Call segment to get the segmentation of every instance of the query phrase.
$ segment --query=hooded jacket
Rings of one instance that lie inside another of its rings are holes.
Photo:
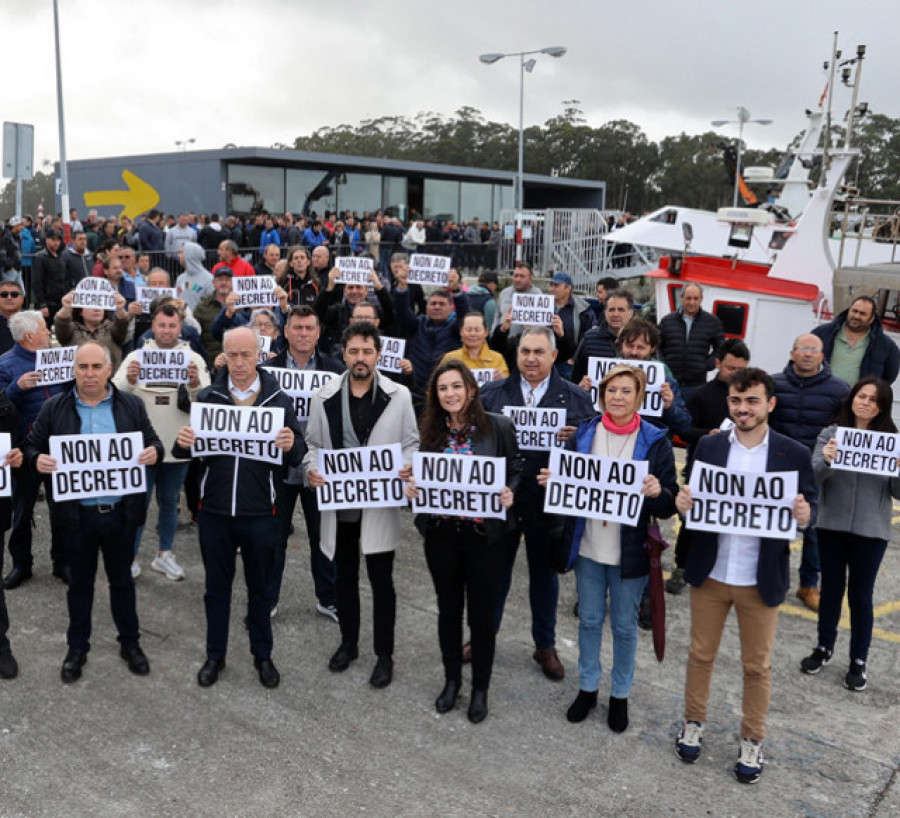
[[[179,275],[176,281],[176,294],[186,302],[189,307],[193,310],[202,297],[210,294],[213,290],[211,273],[204,268],[203,264],[206,254],[201,246],[193,242],[187,242],[182,248],[185,261],[185,271]]]

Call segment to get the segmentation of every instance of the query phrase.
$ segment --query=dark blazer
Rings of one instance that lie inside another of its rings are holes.
[[[770,472],[785,471],[798,471],[798,490],[811,505],[810,525],[814,525],[818,498],[809,450],[801,444],[771,429],[766,470]],[[783,602],[790,586],[789,566],[790,541],[783,539],[761,538],[757,575],[757,588],[766,606],[777,607]],[[692,531],[691,546],[685,570],[685,581],[698,588],[708,577],[716,562],[718,550],[718,533]],[[730,448],[729,433],[701,437],[696,447],[694,463],[699,461],[726,468]]]
[[[492,434],[477,438],[473,444],[472,455],[506,458],[506,485],[515,493],[520,483],[522,466],[522,461],[513,424],[509,418],[503,415],[488,413],[488,418],[492,427]],[[484,519],[485,536],[488,543],[493,544],[500,542],[503,536],[516,523],[510,509],[505,520],[494,518]],[[429,521],[435,516],[428,514],[416,514],[414,523],[422,535],[426,534]]]

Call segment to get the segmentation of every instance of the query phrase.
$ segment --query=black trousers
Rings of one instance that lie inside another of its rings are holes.
[[[336,600],[339,614],[342,643],[357,645],[359,640],[360,620],[359,577],[361,520],[353,523],[337,522],[335,564],[337,569]],[[394,634],[396,615],[396,596],[392,576],[394,553],[391,551],[365,555],[367,572],[373,596],[373,633],[374,651],[377,656],[391,657],[394,651]]]
[[[438,602],[438,635],[446,679],[460,681],[462,668],[463,612],[467,608],[467,619],[471,635],[472,659],[472,688],[487,691],[490,681],[495,651],[495,634],[494,619],[496,603],[504,575],[506,552],[501,543],[488,545],[484,536],[471,522],[451,519],[438,521],[426,534],[425,543],[426,561],[434,583]]]
[[[5,596],[2,586],[2,582],[0,582],[0,655],[11,648],[8,638],[9,623],[8,610],[6,605]],[[0,576],[2,576],[3,570],[3,533],[0,531]]]
[[[33,511],[42,481],[44,482],[46,501],[50,507],[50,476],[42,476],[28,469],[21,469],[15,478],[18,482],[15,488],[13,524],[9,540],[9,548],[13,567],[18,567],[24,570],[31,570],[33,563],[32,538],[34,525],[33,518]],[[51,507],[51,559],[54,567],[66,566],[66,532],[60,532],[59,528],[54,522]]]
[[[69,532],[67,551],[70,575],[67,597],[69,624],[66,640],[70,648],[86,653],[90,648],[92,609],[99,555],[102,554],[109,587],[111,613],[121,643],[136,643],[139,639],[139,627],[136,605],[135,587],[131,572],[135,527],[126,528],[121,502],[111,511],[103,514],[94,506],[80,506],[80,528]]]

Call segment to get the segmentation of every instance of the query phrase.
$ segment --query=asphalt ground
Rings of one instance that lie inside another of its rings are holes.
[[[487,721],[474,727],[467,721],[468,671],[457,710],[439,717],[432,704],[443,683],[436,631],[436,602],[419,538],[407,514],[395,567],[398,607],[394,684],[382,691],[367,685],[372,666],[370,596],[364,579],[361,657],[343,674],[330,674],[326,663],[340,641],[337,624],[315,612],[304,525],[298,509],[275,630],[274,660],[283,676],[280,688],[266,691],[257,680],[242,623],[246,597],[239,569],[235,586],[229,661],[216,686],[201,690],[195,679],[204,656],[203,575],[195,529],[183,526],[174,550],[187,578],[175,583],[148,569],[155,542],[148,524],[137,591],[144,646],[153,670],[148,677],[133,676],[119,657],[102,568],[98,577],[91,653],[80,682],[64,686],[58,675],[66,651],[64,586],[50,574],[47,507],[38,504],[34,579],[8,594],[13,649],[21,668],[18,679],[0,682],[0,816],[557,816],[608,815],[635,816],[884,816],[900,814],[900,666],[900,549],[894,537],[876,585],[876,628],[869,660],[869,687],[863,694],[844,690],[848,637],[844,622],[833,663],[816,676],[802,675],[798,663],[815,645],[815,618],[792,595],[781,609],[773,660],[774,674],[764,776],[756,786],[740,785],[730,773],[738,754],[741,678],[736,622],[730,617],[716,667],[702,758],[692,767],[676,759],[673,742],[681,719],[689,621],[689,595],[667,596],[667,658],[657,663],[649,634],[642,632],[628,730],[619,736],[606,727],[607,674],[601,680],[600,705],[583,724],[569,725],[564,715],[578,689],[574,578],[561,578],[557,647],[568,673],[560,684],[546,680],[533,660],[524,548],[521,552],[498,644]],[[608,629],[602,653],[605,669],[612,659]],[[791,570],[795,578],[800,546],[795,544]]]

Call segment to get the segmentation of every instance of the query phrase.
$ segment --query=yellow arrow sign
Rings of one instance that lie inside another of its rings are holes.
[[[127,186],[128,190],[112,190],[84,192],[85,207],[124,206],[119,216],[127,216],[133,220],[139,215],[155,207],[160,202],[160,196],[154,188],[129,170],[124,170],[121,177]]]

